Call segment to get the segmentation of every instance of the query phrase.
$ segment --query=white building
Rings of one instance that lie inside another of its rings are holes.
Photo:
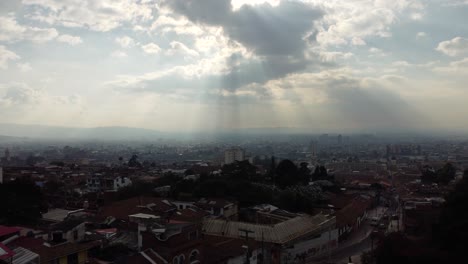
[[[244,150],[240,148],[233,148],[225,150],[224,155],[224,164],[231,164],[235,162],[236,161],[244,161],[245,159],[245,150]]]
[[[132,181],[127,177],[120,176],[116,177],[108,176],[98,173],[95,173],[87,179],[87,185],[88,191],[92,192],[107,191],[117,191],[122,188],[128,186],[132,185]]]

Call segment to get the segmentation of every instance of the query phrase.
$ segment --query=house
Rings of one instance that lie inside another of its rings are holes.
[[[370,198],[366,196],[357,196],[348,204],[341,209],[336,212],[336,217],[339,239],[340,237],[340,241],[345,239],[350,233],[358,229],[361,225],[367,216],[367,211],[370,207],[372,202]]]
[[[52,240],[54,242],[60,242],[64,241],[71,242],[79,242],[83,240],[85,236],[85,222],[81,220],[77,219],[71,219],[52,225],[50,229],[49,240]]]
[[[209,264],[241,264],[245,263],[245,258],[247,254],[251,264],[261,263],[259,261],[262,257],[262,252],[261,243],[254,240],[250,240],[230,238],[215,236],[210,236],[208,235],[204,237],[205,247],[205,254],[204,263]]]
[[[203,263],[204,252],[202,234],[201,223],[194,223],[179,221],[171,221],[168,223],[163,225],[153,224],[154,225],[149,224],[139,227],[139,241],[141,241],[141,250],[144,251],[150,249],[167,262],[180,264],[191,263],[189,264]]]
[[[338,231],[336,228],[336,221],[335,217],[322,214],[318,214],[313,216],[307,215],[298,215],[285,221],[274,224],[262,224],[232,221],[221,219],[205,218],[203,221],[203,232],[205,236],[215,236],[234,239],[245,239],[248,233],[249,240],[253,240],[264,244],[263,250],[265,253],[264,258],[267,263],[277,263],[291,261],[301,257],[318,255],[336,247],[338,243]]]
[[[88,251],[91,249],[99,246],[101,242],[96,241],[73,243],[68,242],[56,243],[47,242],[41,239],[29,237],[21,237],[10,243],[15,248],[22,248],[39,255],[40,264],[66,264],[68,263],[83,264],[88,262]]]
[[[93,173],[87,180],[87,188],[89,192],[115,191],[127,186],[132,186],[132,181],[128,177],[120,176],[116,176],[99,173]]]
[[[209,199],[203,198],[194,204],[194,205],[210,213],[211,215],[219,217],[229,218],[237,214],[238,212],[238,207],[236,202],[232,202],[222,199]]]
[[[112,217],[119,220],[129,221],[129,215],[132,215],[140,213],[145,213],[157,215],[163,218],[172,214],[177,210],[174,204],[167,200],[162,198],[156,197],[149,197],[139,196],[120,201],[118,201],[102,207],[100,211],[96,214],[98,219],[103,220],[109,217]]]

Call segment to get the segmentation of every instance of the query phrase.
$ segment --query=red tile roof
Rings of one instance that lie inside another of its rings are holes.
[[[361,197],[356,197],[352,202],[336,213],[337,225],[338,227],[349,226],[353,226],[356,222],[358,217],[361,217],[365,212],[367,210],[371,203],[370,199],[366,199]]]
[[[129,215],[136,214],[142,212],[150,213],[152,211],[156,213],[163,213],[172,209],[176,209],[174,205],[169,204],[163,200],[166,199],[155,197],[136,197],[125,200],[118,201],[106,206],[102,207],[101,211],[97,214],[100,219],[104,219],[109,216],[112,216],[118,219],[122,219],[127,220]],[[148,205],[152,205],[150,209],[143,207]]]
[[[0,243],[0,260],[2,260],[10,258],[14,256],[15,254],[14,252],[4,245],[5,244]]]
[[[231,258],[240,256],[245,254],[245,250],[243,247],[247,242],[243,239],[238,239],[205,235],[205,245],[206,247],[204,261],[209,264],[222,263]],[[254,250],[260,247],[259,243],[252,239],[248,241],[249,249]]]
[[[65,243],[51,247],[44,245],[45,240],[29,237],[21,237],[11,243],[19,246],[28,249],[40,255],[41,263],[46,263],[52,260],[72,254],[87,250],[100,245],[100,241],[95,241],[80,243]]]
[[[2,226],[0,226],[0,237],[12,234],[19,232],[20,232],[21,229],[16,227]]]

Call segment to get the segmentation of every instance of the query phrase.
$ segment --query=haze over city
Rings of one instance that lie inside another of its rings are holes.
[[[247,128],[290,128],[315,132],[443,131],[468,132],[466,118],[468,94],[466,87],[468,68],[468,2],[459,0],[332,1],[314,0],[295,1],[265,0],[141,0],[135,1],[1,0],[0,8],[0,123],[29,124],[74,127],[94,127],[117,126],[146,128],[164,131],[224,131]]]

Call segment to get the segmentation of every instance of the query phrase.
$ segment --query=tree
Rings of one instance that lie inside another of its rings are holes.
[[[296,185],[299,181],[298,173],[298,169],[295,164],[291,161],[286,159],[287,160],[282,160],[278,165],[276,169],[276,176],[275,181],[276,185],[283,189],[289,186]]]
[[[309,183],[311,175],[311,171],[308,167],[308,163],[307,162],[304,162],[300,163],[299,171],[298,173],[299,179],[298,179],[302,184],[306,185]]]
[[[128,162],[128,166],[131,167],[142,167],[141,163],[138,161],[138,157],[135,153]]]
[[[25,224],[27,225],[36,223],[41,217],[41,213],[47,210],[46,204],[42,193],[39,187],[34,184],[34,182],[22,180],[17,180],[12,182],[1,184],[0,185],[0,209],[2,216],[0,216],[0,223],[11,225]]]
[[[422,182],[427,184],[432,183],[436,183],[444,185],[447,185],[450,181],[454,179],[456,174],[456,169],[451,163],[447,163],[441,168],[437,170],[435,170],[427,165],[423,167],[423,169],[421,179]]]
[[[436,181],[441,184],[446,185],[452,180],[455,178],[456,173],[456,169],[451,163],[447,163],[442,168],[437,171]]]
[[[328,180],[329,176],[328,175],[327,169],[323,166],[318,166],[318,164],[315,168],[314,173],[312,175],[312,181],[323,180]]]
[[[425,166],[424,166],[422,171],[421,180],[422,182],[427,184],[428,183],[432,183],[436,181],[437,175],[433,168],[427,165]]]
[[[251,180],[255,177],[256,173],[256,167],[251,164],[247,161],[246,160],[244,161],[237,161],[233,163],[224,165],[221,170],[223,175],[224,176],[232,179],[243,180]]]

